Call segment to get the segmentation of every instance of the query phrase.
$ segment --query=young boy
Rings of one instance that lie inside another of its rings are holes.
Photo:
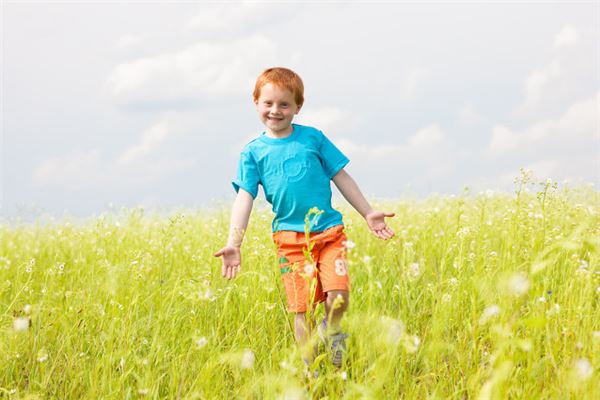
[[[266,128],[262,135],[248,143],[241,152],[237,178],[232,183],[238,194],[233,204],[229,237],[226,246],[215,253],[215,257],[223,256],[222,275],[228,279],[235,278],[241,267],[241,254],[240,249],[259,184],[263,186],[267,201],[272,204],[275,215],[272,225],[273,239],[278,249],[279,266],[287,298],[288,311],[294,313],[295,339],[306,356],[305,362],[310,362],[314,356],[312,349],[308,350],[312,324],[307,319],[306,312],[324,300],[326,317],[320,327],[330,352],[332,363],[339,367],[345,350],[345,334],[341,332],[340,321],[348,306],[350,285],[345,258],[346,239],[341,213],[331,207],[331,179],[347,200],[365,219],[370,230],[378,237],[385,240],[392,238],[394,234],[384,221],[384,217],[394,217],[393,213],[374,211],[362,194],[356,183],[343,168],[349,161],[322,132],[314,128],[292,124],[293,117],[298,114],[303,104],[303,82],[297,74],[287,68],[269,68],[258,77],[253,95],[259,117]],[[309,254],[305,232],[305,220],[308,214],[310,250]],[[308,211],[316,207],[320,211],[316,214]]]

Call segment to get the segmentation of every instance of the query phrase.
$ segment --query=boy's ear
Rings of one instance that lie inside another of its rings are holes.
[[[298,106],[297,111],[296,109],[295,115],[299,114],[300,110],[301,110],[302,106]]]

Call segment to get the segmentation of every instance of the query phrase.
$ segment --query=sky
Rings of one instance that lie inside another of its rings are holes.
[[[466,185],[474,192],[487,190],[512,192],[521,168],[530,169],[537,180],[551,179],[563,185],[600,184],[600,6],[598,2],[324,2],[182,2],[4,1],[1,6],[1,143],[0,217],[28,219],[43,215],[88,217],[122,207],[170,210],[176,207],[201,208],[230,204],[235,194],[232,187],[241,148],[264,131],[252,101],[253,82],[266,67],[284,66],[295,70],[305,82],[305,104],[294,122],[319,128],[351,159],[346,169],[370,200],[460,194]]]

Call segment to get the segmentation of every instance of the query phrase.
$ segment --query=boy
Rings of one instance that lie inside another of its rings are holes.
[[[222,275],[228,279],[235,278],[241,267],[241,245],[259,183],[263,186],[267,201],[272,204],[275,215],[272,225],[273,239],[278,248],[279,265],[287,297],[288,311],[295,313],[294,321],[295,339],[306,356],[304,362],[309,363],[314,357],[313,349],[307,350],[313,324],[308,324],[306,312],[324,300],[326,317],[319,330],[328,346],[333,364],[340,367],[347,335],[341,332],[340,321],[348,305],[350,284],[347,272],[345,253],[346,238],[341,214],[331,207],[331,179],[351,205],[363,216],[374,235],[386,241],[395,235],[384,221],[384,217],[394,217],[393,213],[374,211],[362,194],[356,183],[343,168],[350,161],[317,129],[291,123],[294,116],[298,114],[303,104],[303,82],[297,74],[287,68],[269,68],[258,77],[253,95],[259,117],[266,128],[262,135],[249,143],[242,149],[237,178],[232,183],[237,193],[232,210],[230,230],[227,245],[215,253],[215,257],[223,256]],[[305,234],[305,220],[307,216],[310,246],[308,250]]]

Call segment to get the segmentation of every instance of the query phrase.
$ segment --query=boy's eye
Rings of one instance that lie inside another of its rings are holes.
[[[282,103],[281,106],[285,108],[289,106],[288,105],[287,103]]]
[[[264,104],[268,106],[272,105],[272,103],[270,102],[265,102]]]

